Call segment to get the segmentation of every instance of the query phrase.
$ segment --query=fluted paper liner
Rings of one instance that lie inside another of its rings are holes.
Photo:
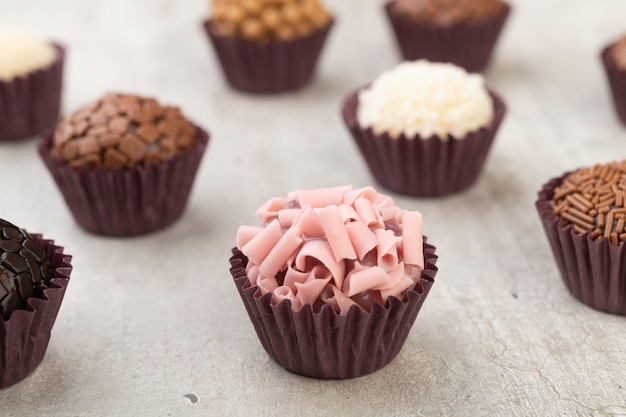
[[[580,234],[576,232],[571,224],[566,226],[560,217],[556,215],[550,205],[555,190],[569,173],[553,179],[546,183],[538,194],[536,206],[551,247],[556,262],[565,286],[574,297],[589,306],[598,310],[615,314],[626,315],[626,251],[624,243],[618,246],[611,244],[609,238],[602,238],[596,241],[592,240],[590,231]]]
[[[71,256],[63,253],[63,247],[54,245],[54,241],[45,239],[41,235],[31,234],[32,238],[45,252],[54,272],[48,289],[44,289],[42,298],[30,297],[26,303],[28,307],[24,310],[15,310],[6,321],[0,315],[0,389],[20,381],[30,374],[41,362],[46,352],[52,328],[56,318],[72,272]]]
[[[408,290],[403,298],[391,297],[385,305],[374,304],[369,311],[353,305],[347,314],[341,315],[328,305],[324,305],[319,312],[314,311],[308,303],[295,312],[288,299],[275,304],[271,304],[271,294],[262,295],[257,285],[251,286],[245,270],[247,259],[236,247],[230,260],[232,276],[261,343],[267,352],[276,362],[289,371],[309,377],[340,379],[356,377],[371,373],[387,365],[399,352],[433,283],[437,271],[435,247],[426,243],[424,238],[425,269],[414,288]]]
[[[479,23],[461,23],[448,26],[440,26],[418,22],[394,12],[391,1],[386,4],[385,8],[402,55],[405,60],[425,59],[436,62],[449,62],[464,68],[469,72],[480,72],[486,67],[492,54],[498,38],[510,12],[510,6],[506,3],[502,12],[493,18]]]
[[[494,116],[492,122],[486,127],[467,134],[464,138],[458,139],[449,136],[444,140],[436,136],[425,138],[418,136],[409,138],[404,135],[394,138],[387,134],[375,134],[371,128],[362,129],[357,122],[358,89],[344,101],[342,112],[343,119],[363,156],[372,174],[381,185],[393,191],[413,196],[424,197],[442,196],[465,190],[473,184],[481,172],[498,129],[505,115],[506,107],[501,98],[493,92],[489,92],[494,105]]]
[[[185,208],[203,155],[209,140],[208,132],[196,126],[198,134],[196,141],[190,148],[165,161],[113,169],[82,167],[76,170],[64,162],[54,159],[51,155],[52,133],[45,136],[39,146],[39,152],[54,179],[77,223],[91,233],[113,236],[132,236],[144,234],[165,228],[179,218]]]
[[[619,69],[613,59],[612,59],[610,51],[614,44],[611,44],[603,49],[601,53],[601,59],[604,66],[608,81],[614,106],[617,115],[622,124],[626,127],[626,70]]]
[[[34,136],[50,128],[57,122],[60,112],[63,68],[65,55],[65,51],[63,47],[57,44],[52,44],[57,52],[55,59],[48,67],[33,71],[23,76],[16,77],[7,81],[0,80],[0,141],[24,138]]]
[[[254,40],[222,35],[213,29],[210,21],[205,21],[203,26],[214,48],[216,54],[221,64],[224,75],[231,86],[236,89],[252,93],[277,93],[296,89],[306,84],[311,79],[325,41],[333,23],[332,21],[325,27],[305,36],[286,41],[282,40]]]

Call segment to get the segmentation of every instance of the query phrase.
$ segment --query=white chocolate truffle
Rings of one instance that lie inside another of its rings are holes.
[[[357,113],[357,121],[362,128],[372,128],[375,134],[387,133],[395,139],[403,133],[408,139],[418,135],[425,139],[435,135],[445,140],[449,135],[457,139],[462,139],[466,134],[487,126],[494,118],[493,105],[481,75],[468,73],[463,69],[452,64],[434,63],[423,60],[411,62],[404,62],[389,70],[382,73],[370,86],[359,93]]]
[[[0,81],[8,81],[14,78],[48,66],[54,61],[57,52],[51,44],[24,30],[9,26],[0,26]]]

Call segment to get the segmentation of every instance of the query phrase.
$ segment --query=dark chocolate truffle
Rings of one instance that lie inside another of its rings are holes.
[[[4,220],[0,219],[0,315],[7,321],[13,311],[25,308],[27,299],[31,297],[39,297],[43,294],[43,290],[49,286],[52,275],[51,266],[44,252],[35,242],[27,232]]]

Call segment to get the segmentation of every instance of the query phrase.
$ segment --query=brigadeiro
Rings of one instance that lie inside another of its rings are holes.
[[[91,233],[115,236],[130,236],[148,233],[164,228],[179,218],[186,206],[199,165],[209,140],[208,133],[185,118],[178,107],[160,105],[155,99],[125,94],[111,93],[63,118],[53,132],[43,138],[39,148],[40,154],[55,180],[69,208],[79,225]]]
[[[498,129],[505,115],[505,104],[498,95],[486,87],[481,74],[469,74],[461,68],[450,64],[420,61],[404,62],[378,76],[370,85],[355,91],[344,101],[342,112],[343,119],[373,175],[380,184],[391,190],[408,195],[424,197],[441,196],[465,190],[475,182],[481,172]]]
[[[72,272],[71,256],[63,253],[63,248],[37,234],[30,234],[5,220],[0,219],[0,389],[20,381],[30,374],[41,362],[46,352],[52,329]]]
[[[317,378],[353,378],[373,372],[387,365],[399,352],[433,283],[437,271],[435,249],[422,234],[422,217],[419,212],[404,210],[395,205],[391,197],[381,194],[371,187],[353,190],[351,186],[338,187],[290,192],[286,198],[272,198],[259,208],[260,226],[243,226],[239,228],[231,262],[231,273],[258,336],[267,353],[281,366],[294,373]]]
[[[480,72],[486,67],[501,31],[510,11],[510,5],[500,0],[394,0],[386,3],[386,10],[403,57],[406,60],[426,59],[430,61],[449,62],[462,67],[471,72]]]
[[[616,114],[623,125],[626,126],[626,34],[603,49],[601,55],[602,60],[608,80]]]
[[[328,33],[333,23],[333,18],[319,0],[211,0],[212,12],[204,27],[223,69],[224,74],[230,85],[236,89],[253,93],[277,93],[295,89],[305,85],[311,78]]]
[[[626,236],[626,160],[582,168],[552,179],[545,184],[539,193],[536,205],[561,276],[569,292],[576,298],[585,304],[596,309],[615,314],[626,315],[626,252],[624,243]]]
[[[26,138],[34,136],[50,128],[57,122],[60,111],[63,67],[65,52],[64,48],[59,44],[44,40],[29,32],[19,28],[0,25],[0,141]]]

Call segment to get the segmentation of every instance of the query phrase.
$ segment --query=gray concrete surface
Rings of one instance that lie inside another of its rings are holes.
[[[509,111],[480,180],[468,192],[440,199],[418,199],[395,196],[398,205],[424,213],[425,233],[438,248],[440,273],[399,357],[384,369],[366,377],[343,381],[320,381],[294,376],[273,363],[261,348],[228,272],[228,259],[238,225],[256,223],[254,210],[268,198],[295,189],[343,184],[368,185],[374,182],[338,117],[342,97],[399,60],[379,0],[326,1],[338,17],[313,83],[299,92],[272,97],[256,97],[233,92],[226,85],[199,24],[209,8],[205,1],[156,1],[0,0],[0,21],[13,22],[64,43],[68,48],[64,109],[69,112],[111,90],[153,95],[165,102],[179,104],[190,118],[209,129],[213,136],[186,213],[175,225],[161,232],[133,239],[102,238],[85,233],[75,224],[36,151],[36,140],[0,144],[1,217],[58,241],[74,256],[74,272],[44,361],[28,379],[0,392],[0,416],[252,416],[296,415],[413,416],[626,416],[626,318],[599,313],[573,300],[562,284],[533,205],[541,183],[571,168],[626,157],[626,132],[614,115],[598,55],[601,47],[626,29],[623,1],[545,0],[513,1],[514,9],[486,78],[508,103]]]

